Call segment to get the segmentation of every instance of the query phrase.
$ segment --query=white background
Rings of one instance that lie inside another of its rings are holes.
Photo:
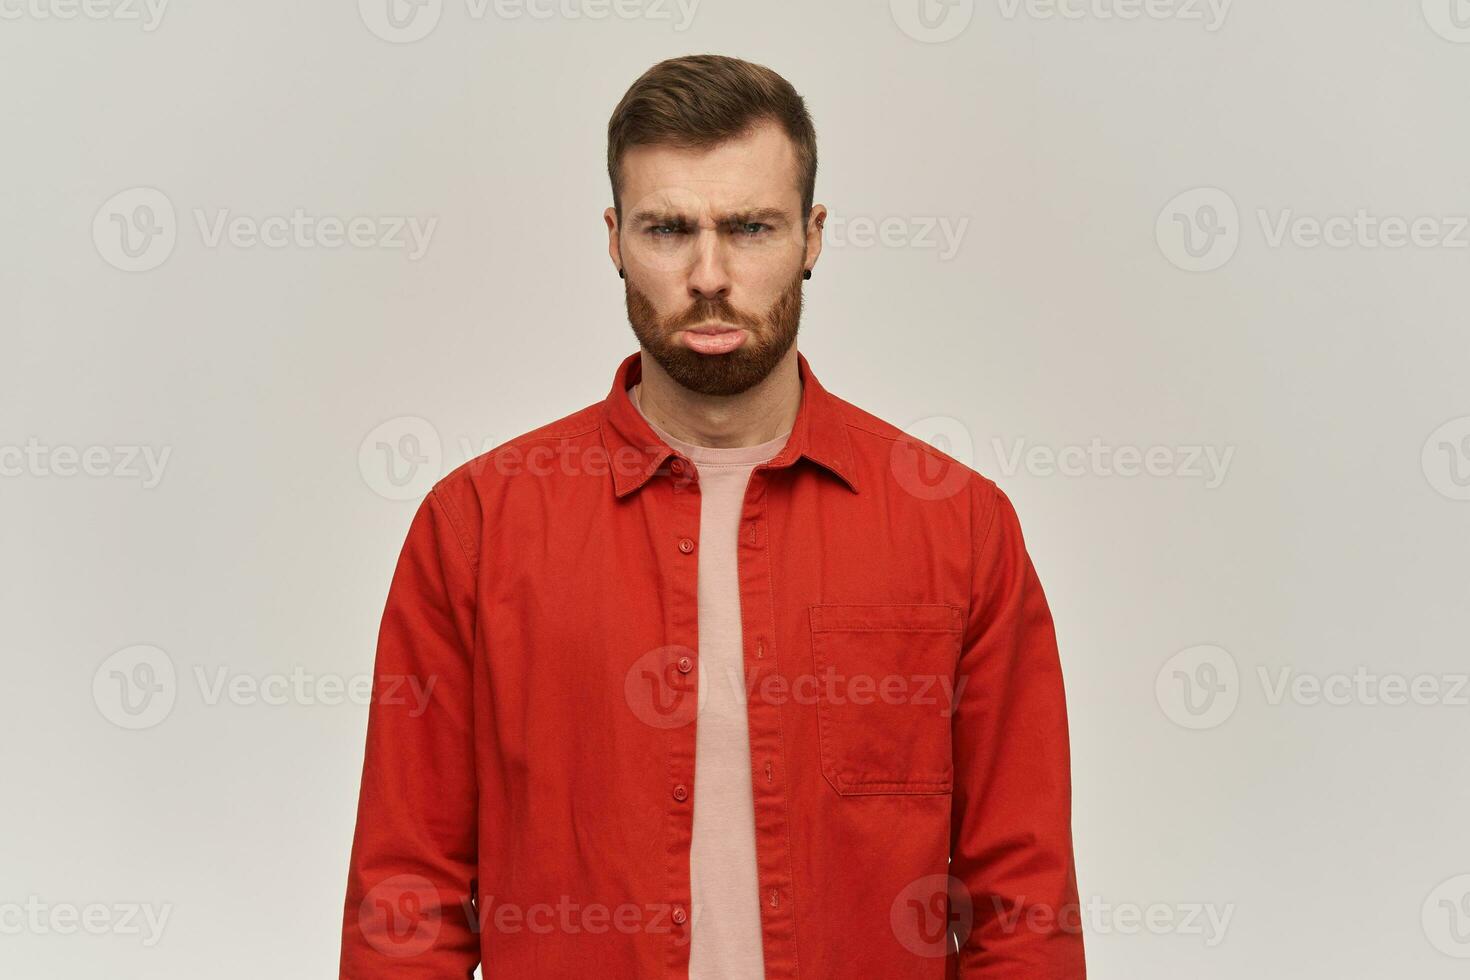
[[[1470,954],[1470,709],[1466,554],[1470,554],[1470,330],[1468,326],[1470,4],[1459,0],[1243,0],[1214,11],[1201,0],[933,3],[926,29],[909,2],[626,1],[632,16],[433,0],[395,36],[381,2],[194,4],[71,7],[63,0],[0,0],[0,531],[6,804],[0,814],[0,969],[6,977],[240,978],[333,976],[367,709],[330,686],[366,676],[391,567],[424,482],[488,447],[604,397],[619,358],[636,349],[604,243],[606,119],[628,83],[660,58],[712,50],[771,65],[805,94],[817,125],[829,242],[810,284],[800,346],[828,389],[971,460],[1013,496],[1056,618],[1071,707],[1077,856],[1093,978],[1463,977]],[[130,731],[109,678],[164,661],[174,669],[168,712]],[[276,247],[211,235],[221,216],[247,230],[300,210],[319,235]],[[383,239],[395,218],[434,224],[421,255]],[[326,247],[332,221],[371,218],[367,243]],[[97,935],[57,927],[93,903],[107,907]],[[121,920],[127,906],[169,915],[160,935]],[[124,254],[118,219],[163,231]],[[1117,472],[1156,446],[1154,473]],[[1314,243],[1311,221],[1334,226],[1337,245]],[[289,680],[282,704],[249,690]]]

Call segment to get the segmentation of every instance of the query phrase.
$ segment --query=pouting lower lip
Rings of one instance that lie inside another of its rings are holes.
[[[685,345],[698,352],[705,354],[717,354],[726,353],[742,346],[745,340],[744,332],[738,329],[712,332],[685,331]]]

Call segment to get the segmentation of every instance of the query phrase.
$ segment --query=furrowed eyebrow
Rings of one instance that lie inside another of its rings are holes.
[[[785,221],[788,213],[778,208],[755,208],[740,211],[717,217],[715,223],[728,225],[758,222],[775,223]],[[683,226],[694,224],[686,215],[676,212],[667,212],[655,210],[640,210],[632,215],[631,223],[636,225],[651,224],[663,224]]]
[[[643,210],[635,213],[631,219],[631,224],[673,224],[678,225],[687,224],[688,220],[683,214],[650,210]]]
[[[738,224],[757,222],[768,222],[772,223],[784,221],[787,216],[784,210],[777,208],[755,208],[728,215],[723,218],[723,222]]]

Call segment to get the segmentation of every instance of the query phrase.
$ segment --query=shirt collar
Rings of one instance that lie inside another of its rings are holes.
[[[621,361],[608,396],[602,405],[600,431],[612,473],[615,496],[622,497],[641,487],[675,451],[660,439],[630,400],[628,389],[641,378],[641,353],[636,351]],[[847,428],[835,398],[821,386],[803,354],[798,350],[797,357],[802,396],[791,433],[781,452],[765,466],[769,468],[784,468],[805,457],[839,477],[852,492],[858,492]]]

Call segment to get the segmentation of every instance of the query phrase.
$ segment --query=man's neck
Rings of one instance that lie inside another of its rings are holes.
[[[649,354],[641,352],[642,373],[638,387],[638,406],[645,415],[659,427],[676,438],[691,444],[715,448],[729,448],[759,445],[787,433],[792,429],[800,405],[801,389],[796,348],[794,344],[769,375],[756,385],[737,395],[707,395],[692,391],[675,382]]]

